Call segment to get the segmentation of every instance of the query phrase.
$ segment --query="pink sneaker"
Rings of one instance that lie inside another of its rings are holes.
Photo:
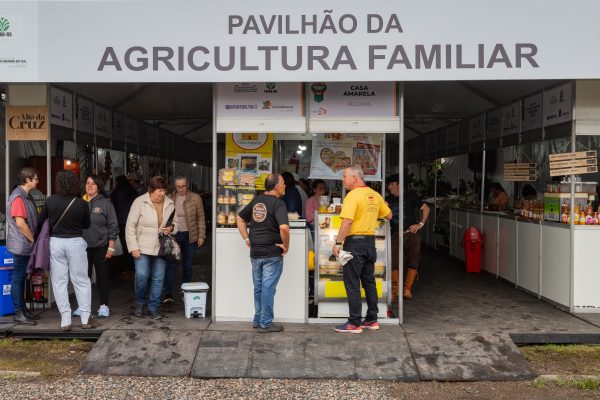
[[[361,324],[361,328],[369,330],[379,330],[380,328],[380,326],[377,321],[363,321]]]

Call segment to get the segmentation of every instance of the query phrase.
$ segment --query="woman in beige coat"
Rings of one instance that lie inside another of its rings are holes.
[[[176,222],[166,227],[165,224],[175,209],[174,202],[166,197],[167,185],[163,177],[156,176],[151,179],[148,185],[148,193],[139,196],[132,204],[126,225],[126,237],[127,247],[134,259],[135,265],[135,287],[136,303],[135,316],[144,317],[144,306],[148,297],[148,312],[153,319],[159,319],[163,317],[159,312],[160,299],[164,281],[166,262],[164,258],[157,256],[160,246],[158,238],[159,233],[176,233]]]

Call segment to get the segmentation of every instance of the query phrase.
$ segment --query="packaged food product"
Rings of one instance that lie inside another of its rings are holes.
[[[230,212],[227,217],[227,224],[230,225],[235,225],[236,223],[236,216],[234,212]]]
[[[217,223],[221,225],[225,225],[227,222],[227,217],[225,213],[226,212],[219,212],[217,216]]]

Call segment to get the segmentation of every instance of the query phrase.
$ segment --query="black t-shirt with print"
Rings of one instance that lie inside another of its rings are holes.
[[[286,205],[282,200],[274,196],[268,195],[259,195],[239,212],[239,217],[248,223],[250,228],[249,237],[251,245],[250,254],[251,258],[267,258],[281,256],[283,250],[275,245],[284,243],[280,235],[279,226],[289,224]]]

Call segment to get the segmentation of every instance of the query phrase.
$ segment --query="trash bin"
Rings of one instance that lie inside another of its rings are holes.
[[[482,245],[482,237],[480,232],[474,227],[470,227],[463,235],[463,243],[465,254],[466,265],[466,269],[468,273],[480,273],[481,267]]]
[[[14,314],[14,310],[11,293],[12,276],[13,268],[13,259],[11,254],[7,251],[6,246],[0,246],[0,288],[2,288],[2,295],[0,299],[0,317],[8,315]]]
[[[186,318],[196,317],[200,317],[204,318],[206,313],[206,299],[209,288],[209,284],[202,282],[191,282],[182,284],[181,288],[183,293],[183,298]]]

